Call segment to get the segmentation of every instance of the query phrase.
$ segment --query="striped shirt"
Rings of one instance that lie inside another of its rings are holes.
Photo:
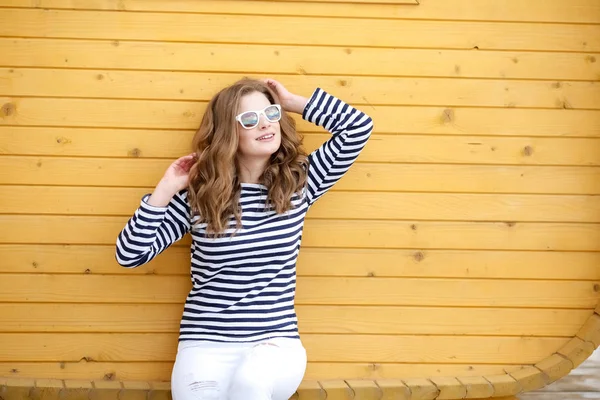
[[[191,254],[191,272],[192,288],[187,297],[180,325],[179,341],[190,340],[216,342],[256,342],[280,337],[299,338],[296,313],[294,306],[296,286],[296,263],[300,248],[305,216],[310,207],[342,177],[355,161],[367,142],[373,128],[372,119],[367,115],[317,87],[302,112],[302,118],[328,130],[333,135],[308,157],[307,185],[302,191],[292,196],[292,209],[280,215],[266,205],[268,188],[262,184],[242,183],[240,198],[242,226],[234,236],[210,237],[206,234],[206,224],[197,223],[198,216],[190,217],[190,208],[187,198],[187,189],[176,194],[166,207],[157,207],[146,203],[150,194],[144,195],[138,208],[118,236],[116,244],[116,258],[120,265],[131,268],[147,263],[190,231],[192,237]],[[233,214],[224,233],[233,233],[237,228]]]

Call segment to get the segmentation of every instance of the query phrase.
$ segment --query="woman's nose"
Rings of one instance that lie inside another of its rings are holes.
[[[266,117],[264,114],[260,114],[259,117],[259,125],[261,129],[264,129],[270,126],[271,123],[270,122]]]

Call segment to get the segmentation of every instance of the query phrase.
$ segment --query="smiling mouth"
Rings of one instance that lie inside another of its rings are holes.
[[[276,135],[272,134],[268,134],[264,135],[256,139],[258,141],[267,140],[272,138]]]

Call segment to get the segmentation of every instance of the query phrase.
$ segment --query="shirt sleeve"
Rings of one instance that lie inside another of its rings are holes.
[[[373,129],[373,122],[371,117],[317,87],[304,109],[302,118],[328,130],[332,135],[327,141],[309,155],[309,160],[307,190],[308,202],[310,206],[330,189],[346,173],[356,160],[367,142]]]
[[[167,206],[163,207],[153,206],[147,203],[150,194],[144,195],[138,208],[117,237],[116,246],[116,261],[124,267],[133,268],[147,263],[174,243],[181,239],[190,229],[190,209],[187,199],[187,189],[175,194]]]

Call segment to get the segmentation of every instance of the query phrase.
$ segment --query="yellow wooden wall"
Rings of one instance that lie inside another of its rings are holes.
[[[121,228],[173,159],[187,152],[207,101],[218,89],[244,76],[272,76],[307,97],[317,85],[367,111],[375,120],[376,132],[355,167],[309,212],[298,270],[297,308],[302,337],[309,354],[307,379],[463,376],[505,373],[544,359],[566,343],[592,314],[600,298],[600,4],[597,0],[443,0],[356,2],[141,0],[0,0],[0,376],[75,379],[168,380],[175,353],[179,318],[188,288],[188,238],[149,264],[134,270],[121,269],[114,260],[114,241]],[[309,152],[328,137],[321,129],[298,120]]]

